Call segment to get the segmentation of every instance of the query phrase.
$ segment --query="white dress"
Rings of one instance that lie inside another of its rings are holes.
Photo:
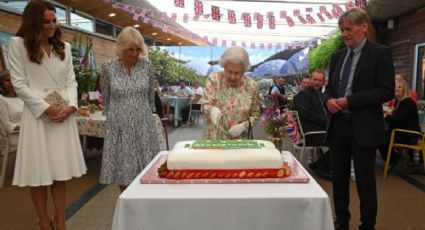
[[[19,132],[14,131],[16,127],[16,126],[20,125],[21,116],[23,109],[24,102],[18,97],[5,97],[0,95],[0,121],[6,132],[9,133],[10,145],[13,146],[17,146],[17,144]]]
[[[70,45],[66,43],[65,52],[65,57],[63,61],[52,51],[50,57],[45,53],[41,65],[30,61],[23,43],[23,39],[19,37],[12,37],[9,42],[9,56],[11,79],[17,94],[24,102],[24,107],[21,119],[21,126],[13,181],[12,185],[23,186],[41,186],[50,185],[55,181],[63,181],[82,176],[87,170],[84,160],[80,143],[77,125],[73,114],[61,123],[54,123],[42,119],[42,114],[50,105],[42,99],[46,95],[55,89],[67,101],[69,105],[78,108],[77,99],[77,84],[73,70],[72,59]]]

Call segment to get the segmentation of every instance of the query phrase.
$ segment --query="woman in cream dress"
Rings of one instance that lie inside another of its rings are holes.
[[[21,127],[13,181],[13,185],[31,187],[31,197],[39,219],[38,225],[39,229],[52,229],[54,224],[56,229],[65,229],[66,181],[74,177],[79,177],[86,173],[86,169],[79,139],[77,127],[74,115],[77,110],[77,85],[73,69],[70,45],[61,40],[61,32],[57,24],[55,9],[52,4],[42,0],[28,2],[22,16],[22,23],[16,37],[11,38],[9,42],[9,57],[12,81],[17,95],[25,102],[21,122]],[[67,101],[67,106],[51,106],[42,98],[55,90]],[[47,210],[47,188],[50,184],[55,211],[54,216],[54,222],[50,222]]]

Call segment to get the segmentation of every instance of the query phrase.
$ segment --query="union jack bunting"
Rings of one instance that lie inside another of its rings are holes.
[[[246,45],[245,41],[242,41],[241,44],[241,46],[245,48],[246,46]]]
[[[257,21],[257,29],[261,29],[263,26],[263,15],[257,15],[257,19],[256,17]]]
[[[242,16],[243,21],[244,19],[244,23],[245,27],[251,27],[251,15],[248,13],[243,13]]]
[[[306,17],[307,22],[311,24],[312,24],[316,23],[315,19],[309,14],[307,14]]]
[[[226,40],[222,40],[221,46],[227,46],[227,41]]]
[[[286,19],[288,23],[289,28],[290,27],[294,26],[294,22],[292,18],[293,17],[287,16]]]
[[[303,16],[299,15],[298,18],[301,23],[306,24],[307,22],[305,18]]]
[[[134,12],[133,10],[133,20],[138,21],[139,19],[139,18],[143,17],[142,12],[142,11],[135,10]]]
[[[255,49],[256,47],[255,43],[251,43],[251,49]]]
[[[160,16],[160,20],[166,20],[167,16],[167,12],[161,12]]]
[[[205,14],[203,15],[205,19],[209,19],[210,15],[211,14]]]
[[[302,41],[300,47],[303,48],[305,48],[305,43],[303,42]]]
[[[215,36],[212,41],[212,42],[215,47],[218,43],[218,40]]]
[[[300,10],[299,9],[295,9],[293,12],[294,17],[295,16],[297,16],[301,15]]]
[[[152,18],[154,18],[158,15],[157,14],[155,11],[150,10],[149,12],[149,16]]]
[[[339,16],[335,8],[333,8],[332,7],[331,12],[334,18],[338,18]]]
[[[332,14],[327,11],[323,13],[328,17],[329,21],[330,20],[334,19],[333,18]]]
[[[267,12],[267,18],[274,17],[274,13],[271,11],[269,12]]]
[[[279,50],[282,48],[280,43],[276,44],[276,49]]]
[[[260,49],[264,49],[265,47],[264,43],[260,43]]]
[[[143,19],[143,23],[148,24],[150,20],[150,19],[146,17]]]
[[[313,12],[313,8],[312,7],[309,7],[305,8],[305,10],[308,14],[309,13]]]
[[[357,7],[354,5],[356,4],[352,2],[349,2],[345,3],[345,5],[347,10],[348,10],[352,8],[353,8]]]
[[[215,20],[220,21],[220,16],[221,18],[220,11],[219,7],[215,6],[211,6],[212,19]]]
[[[357,7],[364,9],[366,8],[366,3],[367,5],[366,0],[355,0],[355,3]]]
[[[289,44],[287,43],[285,43],[285,50],[288,49],[289,49]]]
[[[324,22],[325,20],[321,13],[317,13],[317,16],[321,22]]]
[[[231,46],[236,46],[236,41],[233,40],[231,43]]]
[[[233,10],[228,10],[228,20],[230,24],[236,24],[236,20],[235,11]]]
[[[200,16],[198,15],[194,15],[193,18],[194,21],[199,21]]]
[[[197,0],[195,0],[194,3],[194,9],[195,15],[203,15],[203,3],[201,1]]]
[[[324,13],[327,12],[326,6],[321,6],[319,7],[320,13]]]
[[[202,40],[207,43],[208,43],[208,36],[203,36],[203,39]]]
[[[169,30],[167,25],[163,25],[163,27],[162,31],[166,33],[168,33]]]
[[[268,50],[272,50],[273,46],[270,42],[267,47]]]
[[[176,13],[172,13],[171,18],[171,19],[174,23],[175,21],[176,23],[177,15]]]
[[[174,0],[174,4],[176,8],[177,7],[184,8],[184,0]]]
[[[133,6],[129,5],[126,4],[126,5],[123,6],[125,7],[121,8],[125,11],[129,12],[133,10]]]
[[[287,15],[286,11],[280,11],[280,18],[283,19],[287,16]]]
[[[186,23],[188,22],[188,15],[189,14],[185,13],[183,15],[183,22]]]
[[[338,5],[340,4],[333,4],[333,7],[336,11],[338,15],[339,18],[339,14],[340,15],[344,12],[343,9]]]
[[[297,45],[296,42],[292,42],[291,44],[291,48],[294,49],[298,46]]]
[[[275,29],[275,20],[274,16],[270,16],[272,17],[269,17],[269,28],[271,29]]]

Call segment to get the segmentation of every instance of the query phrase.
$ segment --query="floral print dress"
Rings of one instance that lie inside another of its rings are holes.
[[[102,69],[101,75],[103,79],[102,95],[107,119],[105,125],[106,131],[105,136],[100,179],[100,183],[105,184],[129,185],[136,177],[150,162],[159,151],[159,147],[157,131],[152,113],[155,109],[154,99],[153,68],[152,64],[147,60],[143,58],[139,58],[137,62],[129,73],[116,58],[105,63]]]
[[[251,122],[251,125],[254,126],[258,120],[260,115],[259,95],[257,83],[253,80],[245,76],[242,77],[240,86],[234,87],[230,86],[225,79],[223,72],[217,72],[212,74],[207,78],[206,83],[205,97],[203,106],[203,110],[206,116],[206,121],[203,135],[203,139],[210,140],[218,140],[235,139],[227,132],[231,127],[240,123],[244,122],[248,131],[248,118]],[[218,126],[214,125],[211,121],[210,114],[211,107],[217,107],[221,112],[221,116]],[[240,137],[242,139],[247,139],[247,132],[243,132]]]

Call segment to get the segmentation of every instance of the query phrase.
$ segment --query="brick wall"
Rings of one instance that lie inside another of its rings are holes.
[[[419,43],[425,42],[425,8],[423,8],[418,10],[396,20],[396,28],[389,32],[388,39],[388,43],[392,49],[395,67],[395,72],[404,74],[411,85],[412,79],[414,60],[415,45]]]
[[[114,41],[97,36],[92,35],[84,33],[84,37],[87,35],[92,38],[93,45],[93,49],[95,57],[96,65],[99,67],[107,60],[115,57],[114,48]],[[2,10],[0,8],[0,31],[9,33],[16,34],[18,28],[21,23],[20,15]],[[73,43],[80,31],[78,31],[66,28],[62,28],[63,34],[63,38],[66,42]]]

